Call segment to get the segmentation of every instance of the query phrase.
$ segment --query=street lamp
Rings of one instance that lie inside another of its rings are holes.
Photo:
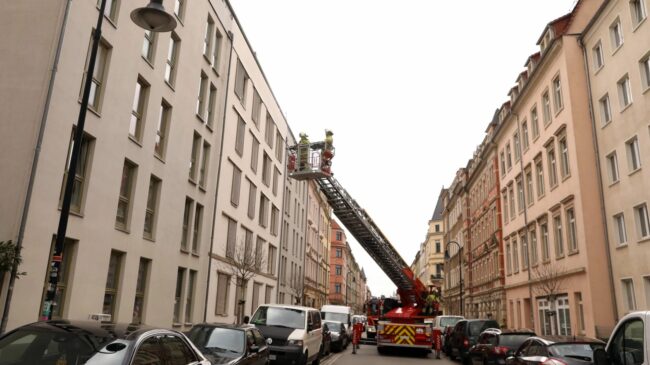
[[[458,247],[459,263],[459,268],[460,290],[460,313],[462,317],[463,315],[463,290],[462,267],[462,247],[458,242],[454,241],[450,241],[446,244],[445,249],[445,261],[449,261],[450,260],[449,249],[449,244],[453,243]]]
[[[59,278],[58,274],[63,258],[63,251],[67,228],[74,182],[83,137],[85,121],[92,81],[99,44],[101,37],[101,31],[107,0],[101,0],[97,22],[93,35],[93,41],[84,86],[81,103],[69,165],[54,249],[52,255],[50,263],[51,270],[41,319],[51,319]],[[177,24],[172,15],[166,13],[162,4],[162,0],[151,0],[147,7],[139,8],[132,11],[131,18],[134,23],[146,30],[154,32],[165,32],[173,30]]]

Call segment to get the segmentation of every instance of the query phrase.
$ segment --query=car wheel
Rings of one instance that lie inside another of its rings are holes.
[[[382,346],[377,346],[377,350],[380,355],[382,355],[386,354],[386,349]]]
[[[320,365],[320,356],[321,355],[317,356],[315,360],[312,361],[311,365]]]

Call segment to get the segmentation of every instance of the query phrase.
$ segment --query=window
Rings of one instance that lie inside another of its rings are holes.
[[[227,230],[226,247],[226,257],[230,258],[234,258],[236,247],[236,240],[237,222],[228,217],[226,217],[228,224]]]
[[[187,252],[188,250],[188,245],[190,230],[191,220],[191,216],[193,208],[193,202],[192,198],[186,197],[184,208],[182,229],[181,246],[181,250]]]
[[[650,238],[650,218],[649,218],[647,205],[644,203],[634,208],[636,217],[637,229],[639,238],[642,239]]]
[[[531,259],[531,265],[534,266],[538,263],[538,256],[537,241],[537,237],[536,230],[534,229],[529,230],[529,231]]]
[[[650,88],[650,53],[646,54],[644,58],[639,61],[641,73],[642,81],[642,85],[644,89],[646,89]]]
[[[267,197],[262,193],[260,199],[260,208],[258,217],[258,221],[259,225],[265,228],[267,227],[268,223],[268,209],[269,201]]]
[[[235,145],[235,152],[240,156],[242,156],[244,147],[245,140],[246,124],[242,117],[238,115],[238,116]]]
[[[530,206],[534,201],[534,194],[533,181],[532,172],[530,168],[530,166],[525,173],[526,185],[526,191],[527,195],[526,196],[527,202]]]
[[[593,61],[595,69],[597,70],[604,66],[604,60],[603,53],[602,44],[599,40],[598,43],[592,48]]]
[[[272,206],[271,211],[271,224],[270,231],[272,235],[277,236],[278,234],[278,225],[279,209],[278,209],[274,206]]]
[[[214,69],[218,71],[220,64],[220,58],[222,45],[223,41],[223,37],[220,31],[217,29],[215,36],[215,42],[212,57],[212,64]]]
[[[619,172],[618,168],[617,155],[615,151],[614,151],[606,157],[607,161],[608,172],[609,176],[610,184],[612,184],[619,181]]]
[[[507,266],[507,270],[508,274],[513,274],[512,267],[511,247],[510,243],[506,243],[506,255],[507,263],[506,261]]]
[[[252,115],[252,119],[257,128],[259,129],[259,125],[261,110],[262,103],[261,98],[259,94],[255,88],[253,88],[253,98]]]
[[[235,84],[234,91],[236,95],[241,102],[243,106],[245,106],[245,102],[247,82],[249,78],[243,65],[238,58],[237,64]]]
[[[198,255],[201,233],[202,224],[203,216],[203,206],[197,202],[195,210],[193,227],[192,246],[192,253]]]
[[[267,266],[267,273],[271,275],[275,275],[276,265],[277,248],[269,243],[268,253]]]
[[[258,159],[259,153],[259,149],[260,143],[255,136],[254,136],[251,131],[251,138],[252,142],[251,147],[251,164],[250,166],[252,171],[255,173],[257,172]]]
[[[342,276],[342,266],[340,265],[336,265],[335,268],[335,275],[340,276]]]
[[[519,137],[519,133],[517,132],[514,133],[513,137],[514,153],[515,157],[515,161],[519,161],[521,157],[521,149]]]
[[[635,135],[635,137],[626,142],[626,146],[628,162],[628,166],[630,171],[631,172],[635,171],[641,167],[640,152],[638,139]]]
[[[609,29],[612,48],[614,50],[618,49],[623,43],[623,34],[620,19],[617,18],[615,22],[611,25]]]
[[[559,334],[565,336],[571,335],[571,329],[570,312],[569,301],[567,296],[559,296],[557,300],[557,313],[556,313],[559,324]]]
[[[608,94],[605,94],[599,101],[599,105],[601,121],[601,125],[605,125],[611,122],[612,118],[611,107],[609,98]]]
[[[249,185],[249,191],[248,212],[248,217],[252,219],[255,217],[256,203],[256,186],[249,180],[248,179]]]
[[[70,275],[69,274],[69,268],[73,268],[73,259],[77,241],[74,241],[67,238],[64,241],[63,251],[65,254],[59,266],[57,274],[58,276],[58,281],[53,301],[56,305],[50,304],[52,319],[61,319],[64,315],[64,310],[66,302],[66,294]],[[48,261],[43,289],[43,298],[45,298],[47,288],[50,283],[50,278],[52,267]],[[54,250],[57,236],[53,235],[50,250],[50,258],[54,252]],[[45,309],[44,307],[45,303],[43,301],[40,313],[43,313]]]
[[[174,11],[174,13],[178,19],[182,21],[184,16],[185,10],[185,0],[175,0]]]
[[[181,318],[182,308],[181,310],[182,304],[182,295],[183,291],[184,279],[186,269],[181,267],[177,268],[177,280],[175,290],[175,297],[173,313],[173,323],[180,324],[182,320]]]
[[[166,62],[165,75],[165,81],[172,87],[175,83],[175,79],[177,67],[179,50],[181,40],[175,32],[171,32],[170,43]]]
[[[197,103],[196,112],[197,116],[203,120],[205,120],[206,116],[206,97],[208,90],[208,76],[203,72],[201,72],[200,77],[200,82],[199,86]]]
[[[556,167],[557,163],[554,150],[553,148],[549,148],[548,150],[547,148],[547,154],[549,170],[549,183],[552,188],[558,185],[557,169]]]
[[[110,51],[111,47],[106,43],[104,39],[101,39],[98,47],[97,54],[92,77],[88,102],[88,107],[98,112],[101,110],[101,102],[103,94],[107,65],[109,61]],[[90,57],[92,42],[91,43],[88,50],[85,69],[80,92],[80,98],[81,98],[84,90],[85,80],[87,76],[89,65],[88,65]]]
[[[239,205],[240,194],[241,176],[242,171],[233,163],[231,162],[232,167],[233,171],[232,177],[231,194],[230,200],[232,205],[236,207]]]
[[[621,279],[626,308],[628,312],[636,310],[636,303],[634,289],[634,285],[632,279]]]
[[[229,286],[230,280],[230,276],[222,273],[217,273],[217,289],[216,304],[215,315],[227,315],[227,309]]]
[[[512,166],[512,158],[510,145],[509,142],[506,146],[506,150],[507,160],[506,159],[507,165],[507,169],[510,170]]]
[[[342,231],[336,231],[335,236],[337,241],[342,241]]]
[[[630,0],[630,8],[632,15],[632,19],[635,26],[637,25],[646,18],[646,11],[645,7],[644,0]]]
[[[578,321],[579,333],[584,334],[586,326],[585,327],[584,308],[583,303],[582,296],[580,292],[578,292],[574,294],[575,301],[577,304],[577,309]]]
[[[211,145],[206,141],[204,141],[202,150],[201,163],[199,170],[199,187],[205,188],[207,183],[208,171],[210,153]]]
[[[251,312],[254,312],[257,308],[259,304],[259,296],[262,285],[262,284],[255,282],[254,281],[252,293],[251,308]],[[249,333],[252,335],[251,331]]]
[[[151,239],[153,239],[155,230],[156,222],[156,218],[158,199],[160,191],[161,180],[151,174],[150,180],[145,214],[144,227],[144,237]]]
[[[552,82],[553,90],[553,97],[555,112],[558,113],[563,107],[563,101],[562,94],[560,77],[556,76],[553,80]]]
[[[171,114],[172,107],[167,103],[164,100],[161,102],[160,113],[156,129],[155,145],[154,150],[155,155],[164,160],[166,150],[167,140],[167,136]]]
[[[284,140],[278,128],[276,135],[276,145],[275,149],[276,153],[276,157],[280,163],[282,163],[284,151]]]
[[[548,228],[547,223],[543,222],[545,223],[540,224],[541,237],[542,241],[542,259],[544,263],[550,259],[550,250],[549,239]]]
[[[336,258],[342,258],[342,249],[340,248],[336,248]]]
[[[578,251],[577,232],[575,213],[573,207],[566,210],[567,229],[568,247],[570,253]]]
[[[210,84],[208,99],[207,119],[206,123],[209,128],[212,129],[214,125],[214,121],[216,116],[215,110],[216,98],[217,90],[215,85],[211,83]]]
[[[107,0],[105,5],[104,14],[106,17],[114,23],[116,22],[117,13],[118,7],[118,1],[120,0]],[[97,6],[99,10],[99,8],[101,4],[101,0],[97,0]]]
[[[517,239],[513,239],[512,244],[513,268],[513,272],[518,274],[519,270],[519,259],[518,244],[516,240]]]
[[[629,78],[627,74],[621,79],[617,83],[618,92],[619,96],[620,108],[623,109],[632,103],[632,98]]]
[[[143,322],[143,318],[144,310],[146,289],[147,285],[149,268],[151,263],[151,260],[144,258],[140,258],[138,273],[136,284],[136,289],[134,303],[133,314],[131,323],[140,324]]]
[[[439,241],[435,241],[435,251],[436,253],[440,253],[441,251],[441,242]]]
[[[515,219],[516,215],[515,208],[515,200],[514,189],[512,183],[508,188],[508,189],[510,204],[510,215],[511,219]]]
[[[146,103],[146,99],[148,94],[149,85],[145,80],[140,77],[138,77],[135,90],[130,121],[129,136],[139,142],[141,141],[141,137],[143,126],[143,115]]]
[[[267,285],[265,289],[265,303],[271,303],[273,288],[272,286]],[[264,342],[263,336],[262,338],[261,336],[261,341]]]
[[[500,162],[501,172],[501,176],[504,177],[506,172],[505,161],[505,155],[503,151],[501,151],[500,154]]]
[[[531,110],[531,117],[530,115],[531,122],[531,126],[533,139],[535,139],[540,136],[539,135],[539,129],[538,118],[537,109],[535,105]]]
[[[189,270],[188,284],[187,289],[185,308],[185,323],[192,323],[193,321],[192,311],[193,307],[193,300],[197,271],[193,270]]]
[[[280,171],[276,168],[274,167],[273,175],[272,188],[272,193],[275,195],[273,196],[277,196],[279,181],[279,177]]]
[[[204,36],[203,51],[203,55],[205,56],[206,60],[211,61],[212,47],[213,38],[214,30],[214,22],[212,18],[208,15],[206,27],[206,31]]]
[[[144,34],[144,38],[142,50],[142,57],[150,63],[153,63],[155,44],[157,37],[157,33],[149,30],[145,30]]]
[[[537,191],[538,197],[542,197],[545,193],[545,187],[544,180],[543,167],[541,158],[539,158],[535,160],[535,164],[537,179]]]
[[[122,263],[124,254],[118,251],[112,250],[110,256],[105,289],[102,313],[107,314],[111,316],[111,321],[115,321],[115,312],[119,290],[119,282],[120,280]]]
[[[627,243],[627,236],[625,220],[623,212],[618,214],[614,216],[614,221],[616,229],[616,232],[618,240],[618,244],[621,245]]]
[[[524,151],[528,150],[529,146],[529,138],[528,125],[527,121],[524,121],[522,124],[522,142]]]
[[[271,173],[271,168],[272,164],[271,160],[269,156],[265,151],[263,155],[262,178],[263,182],[267,187],[270,185]]]
[[[544,125],[550,124],[551,120],[551,112],[550,99],[548,91],[545,91],[542,96],[543,119]]]
[[[192,146],[190,163],[189,174],[189,179],[192,181],[196,181],[196,176],[197,176],[199,156],[201,145],[201,136],[195,131],[193,135],[193,139]]]
[[[265,140],[267,144],[271,147],[273,146],[275,133],[276,128],[275,123],[269,113],[267,112],[266,118],[265,133]]]
[[[517,203],[518,211],[521,213],[523,210],[525,205],[524,190],[522,179],[521,175],[516,178],[517,195],[518,205]]]
[[[131,203],[133,188],[138,166],[127,160],[125,160],[122,173],[116,218],[116,228],[127,230],[129,226]]]
[[[84,132],[78,157],[72,191],[70,206],[70,211],[80,214],[84,197],[87,179],[90,166],[91,148],[94,138]],[[64,194],[67,182],[69,168],[72,157],[72,152],[75,141],[75,128],[73,128],[69,144],[62,185],[59,204],[62,204]]]
[[[570,166],[569,161],[568,148],[566,136],[562,136],[558,141],[560,156],[560,169],[562,177],[565,178],[570,175]]]
[[[340,294],[341,292],[341,283],[335,283],[335,293]]]
[[[521,247],[522,267],[523,271],[524,270],[528,269],[529,265],[529,257],[528,248],[527,237],[524,233],[520,237]]]
[[[556,258],[564,256],[564,250],[563,233],[562,222],[561,217],[558,215],[553,217],[554,230],[555,234],[554,237]]]

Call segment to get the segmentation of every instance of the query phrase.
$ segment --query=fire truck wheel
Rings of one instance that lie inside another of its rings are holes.
[[[382,355],[386,354],[386,349],[382,346],[377,346],[377,350],[380,355]]]

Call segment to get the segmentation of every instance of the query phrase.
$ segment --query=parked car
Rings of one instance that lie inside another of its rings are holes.
[[[451,358],[459,357],[462,363],[468,363],[468,353],[470,348],[475,345],[480,334],[485,330],[489,328],[499,328],[497,321],[490,319],[465,319],[457,322],[449,338],[449,354]]]
[[[321,358],[331,353],[331,332],[328,327],[327,323],[322,323],[322,332],[323,336],[321,348],[320,352]]]
[[[336,305],[323,305],[321,308],[321,319],[326,320],[338,321],[345,324],[346,330],[349,331],[352,324],[353,311],[350,306]]]
[[[506,365],[535,365],[539,364],[552,365],[588,365],[594,363],[594,351],[598,349],[605,349],[605,343],[600,340],[586,337],[576,336],[539,336],[532,337],[525,341],[514,354],[506,359]]]
[[[620,320],[609,338],[607,345],[605,349],[596,349],[594,352],[594,361],[596,365],[637,365],[648,364],[649,360],[647,355],[649,347],[648,342],[650,339],[650,311],[638,311],[626,315]]]
[[[186,335],[213,365],[219,364],[238,365],[266,365],[270,363],[269,355],[270,351],[267,341],[258,329],[248,325],[240,326],[225,324],[200,324],[192,327]]]
[[[442,349],[445,354],[449,357],[451,356],[450,339],[454,329],[455,325],[455,324],[451,326],[445,326],[442,332]]]
[[[0,365],[30,365],[34,364],[45,365],[76,364],[95,365],[140,365],[144,364],[195,365],[210,365],[210,363],[185,335],[177,331],[127,324],[108,324],[97,322],[83,321],[53,320],[24,325],[13,330],[0,337]]]
[[[434,331],[438,329],[441,333],[441,345],[444,351],[445,345],[445,329],[450,326],[449,333],[458,321],[459,321],[465,318],[461,316],[449,315],[441,315],[434,318],[432,324],[432,328]]]
[[[536,335],[532,330],[510,330],[488,329],[480,334],[476,345],[471,348],[469,352],[470,363],[473,365],[504,365],[507,357],[512,356],[522,343],[531,337]]]
[[[265,304],[259,306],[253,315],[250,323],[260,330],[265,337],[271,339],[270,348],[270,359],[272,363],[304,365],[310,363],[314,365],[320,364],[320,350],[322,342],[322,333],[320,313],[314,308],[299,306],[272,304]]]
[[[329,330],[331,333],[331,346],[333,350],[339,352],[347,348],[350,339],[347,333],[345,326],[342,322],[326,320],[322,322],[327,325]]]

